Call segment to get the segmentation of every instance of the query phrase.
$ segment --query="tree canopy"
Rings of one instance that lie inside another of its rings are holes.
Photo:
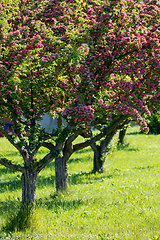
[[[117,128],[117,126],[130,117],[135,119],[142,127],[143,131],[149,131],[143,115],[145,113],[150,115],[153,108],[159,109],[160,103],[160,87],[159,72],[160,66],[159,35],[159,1],[145,1],[115,0],[107,1],[89,0],[81,1],[71,0],[63,1],[35,0],[21,0],[6,6],[6,1],[1,1],[0,38],[0,115],[11,118],[14,124],[13,134],[4,129],[4,123],[1,121],[0,130],[19,151],[24,162],[21,166],[13,164],[8,160],[0,158],[0,163],[8,167],[23,173],[22,181],[30,181],[33,186],[38,173],[56,157],[60,156],[62,150],[66,142],[71,143],[81,133],[90,131],[93,126],[98,127],[101,132],[96,136],[88,139],[84,142],[74,146],[75,150],[84,147],[97,141]],[[46,113],[65,118],[67,126],[63,126],[58,130],[54,130],[50,133],[46,133],[40,126],[41,117]],[[38,162],[34,156],[41,146],[48,147],[51,152]],[[32,196],[28,203],[25,197],[21,198],[29,204],[33,204],[35,191],[32,191]]]

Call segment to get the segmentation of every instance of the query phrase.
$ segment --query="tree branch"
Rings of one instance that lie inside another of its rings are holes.
[[[54,147],[52,149],[47,155],[36,164],[35,169],[37,173],[38,173],[48,165],[54,158],[58,157],[62,148],[63,143],[60,143],[58,144]]]
[[[12,162],[5,158],[0,158],[0,164],[1,164],[6,167],[15,171],[18,171],[24,173],[25,172],[25,168],[19,165],[14,164],[10,163]]]
[[[54,147],[55,147],[52,143],[44,142],[43,141],[42,146],[50,150],[51,152]]]
[[[9,105],[10,111],[11,109],[12,120],[14,124],[15,128],[14,130],[20,141],[21,141],[25,140],[23,138],[23,134],[18,131],[17,130],[16,126],[19,121],[18,116],[13,106],[14,106],[14,102],[9,94],[7,97],[9,103],[12,103]],[[25,144],[26,146],[28,145],[26,144]]]
[[[83,130],[82,129],[78,129],[78,130],[73,133],[75,134],[73,134],[69,137],[67,141],[67,145],[73,142],[78,136],[79,135],[81,134]]]
[[[134,54],[132,53],[137,52],[140,50],[137,48],[135,49],[134,49],[125,53],[121,55],[117,58],[114,60],[117,60],[115,61],[120,60],[126,56],[130,54]],[[140,48],[142,49],[146,49],[146,46],[145,45]]]
[[[92,144],[98,141],[103,137],[109,134],[117,128],[119,124],[121,124],[126,118],[127,117],[123,116],[119,118],[113,123],[113,125],[108,127],[103,130],[103,132],[102,132],[89,140],[86,140],[88,141],[82,143],[76,144],[73,146],[73,152],[75,152],[76,151],[84,148],[91,145]]]
[[[14,143],[14,138],[13,140],[12,135],[8,134],[8,132],[2,128],[0,126],[0,130],[12,145],[23,155],[23,150]]]

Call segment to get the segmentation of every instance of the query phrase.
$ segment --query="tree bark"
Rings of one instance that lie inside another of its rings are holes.
[[[68,189],[68,161],[70,156],[68,154],[64,154],[64,156],[60,157],[55,159],[55,172],[56,178],[55,176],[56,182],[56,189],[57,193],[59,191],[67,191]]]
[[[108,146],[112,139],[116,131],[111,132],[109,135],[107,135],[103,141],[101,141],[100,145],[98,145],[95,143],[91,145],[92,148],[94,152],[93,167],[93,172],[103,172],[104,168],[105,159],[108,148]]]
[[[59,128],[60,130],[60,128],[62,125],[62,116],[59,115],[57,119],[58,130]]]
[[[22,207],[21,211],[22,211],[24,215],[29,215],[31,210],[32,210],[35,202],[36,189],[37,181],[37,173],[34,171],[28,169],[22,174],[21,178],[22,186]]]
[[[122,145],[124,143],[124,139],[126,132],[127,128],[123,128],[125,129],[120,130],[119,135],[118,145]]]
[[[91,146],[94,152],[93,167],[93,172],[103,172],[103,168],[104,162],[102,159],[101,154],[100,146],[96,144],[92,144],[92,146]]]

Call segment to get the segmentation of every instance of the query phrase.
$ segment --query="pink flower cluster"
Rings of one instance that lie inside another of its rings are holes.
[[[63,115],[68,119],[73,118],[75,123],[76,124],[81,125],[79,124],[84,124],[88,125],[97,118],[95,117],[94,112],[95,111],[90,105],[86,105],[83,103],[82,103],[75,106],[74,106],[64,110]]]

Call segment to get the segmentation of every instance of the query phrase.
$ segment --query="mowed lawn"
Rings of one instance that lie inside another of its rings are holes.
[[[85,149],[75,153],[71,158],[69,162],[69,192],[55,197],[55,184],[54,161],[39,174],[38,178],[35,211],[32,228],[23,232],[6,232],[0,231],[0,239],[52,239],[59,240],[68,239],[75,240],[82,239],[86,240],[93,239],[107,240],[109,239],[130,240],[134,239],[149,240],[156,240],[160,239],[160,135],[153,135],[139,134],[139,127],[133,127],[128,129],[125,139],[126,146],[116,149],[116,137],[112,144],[112,151],[106,157],[105,169],[104,173],[91,174],[93,166],[93,151],[89,148]],[[19,209],[21,198],[21,188],[20,173],[8,169],[0,165],[0,228],[5,225],[7,220],[15,214]],[[21,158],[17,151],[8,143],[6,139],[0,138],[0,156],[6,157],[16,162],[21,162]],[[43,147],[39,152],[37,158],[41,158],[46,151]]]

